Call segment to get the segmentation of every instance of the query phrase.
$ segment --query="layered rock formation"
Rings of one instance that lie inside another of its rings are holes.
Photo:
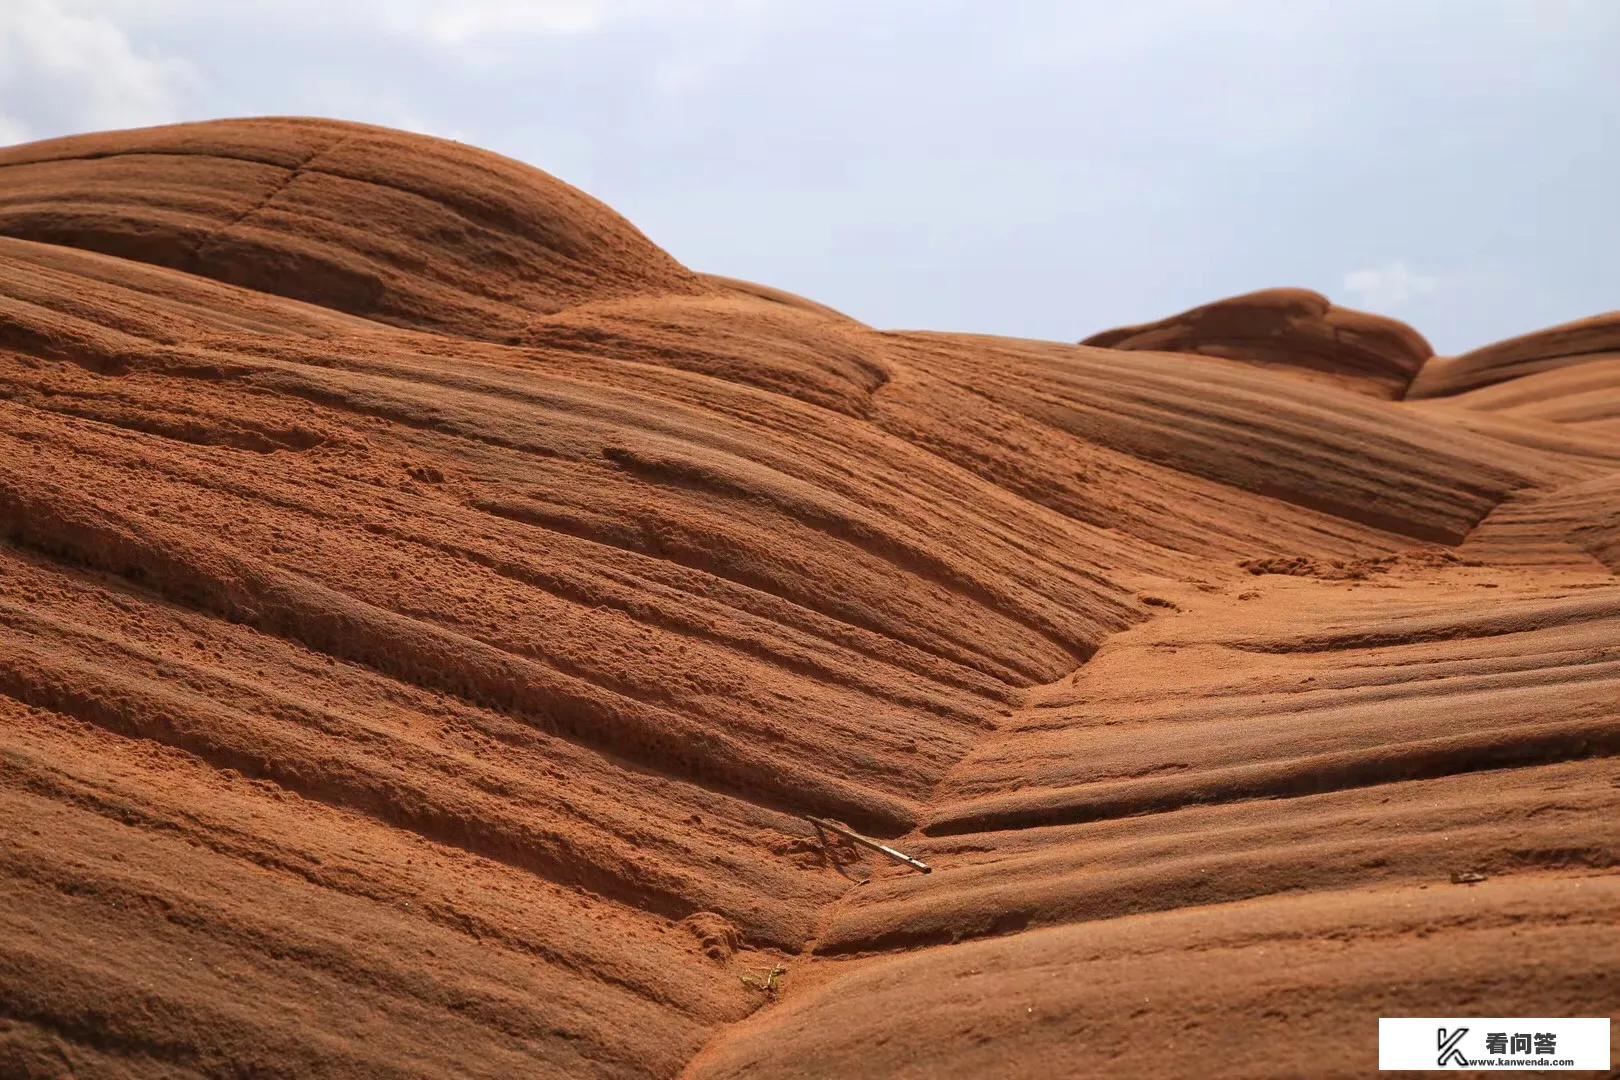
[[[1409,326],[1385,317],[1334,306],[1325,296],[1308,290],[1281,288],[1260,291],[1211,303],[1153,323],[1108,330],[1086,339],[1083,344],[1117,349],[1162,351],[1216,356],[1268,366],[1277,366],[1346,388],[1385,398],[1400,398],[1433,352],[1427,341]]]
[[[11,1075],[1010,1075],[1364,1072],[1374,1067],[1377,1015],[1591,1015],[1619,970],[1620,468],[1611,357],[1581,330],[1470,362],[1433,360],[1415,332],[1296,291],[1259,294],[1079,345],[877,330],[789,293],[689,271],[603,205],[528,167],[456,144],[322,120],[231,121],[58,140],[0,152],[0,1074]],[[824,842],[802,815],[835,817],[929,860],[926,878]]]

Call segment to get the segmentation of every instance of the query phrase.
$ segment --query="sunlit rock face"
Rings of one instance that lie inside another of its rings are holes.
[[[0,1075],[440,1076],[1204,1075],[1214,1061],[1241,1076],[1371,1072],[1376,1015],[1590,1015],[1620,968],[1620,586],[1620,361],[1612,316],[1440,360],[1414,330],[1295,289],[1252,294],[1076,344],[877,330],[782,291],[687,269],[603,204],[528,166],[457,144],[327,120],[241,120],[62,139],[0,151]],[[835,819],[931,865],[926,876],[812,828],[804,815]]]

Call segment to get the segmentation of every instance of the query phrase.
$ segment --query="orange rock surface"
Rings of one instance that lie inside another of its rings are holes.
[[[53,140],[0,151],[0,1068],[4,1076],[919,1076],[1364,1074],[1376,1068],[1376,1018],[1405,1015],[1598,1015],[1620,1011],[1620,363],[1613,315],[1443,360],[1411,329],[1293,289],[1257,294],[1075,344],[878,330],[787,292],[688,270],[607,207],[539,171],[468,147],[359,125],[285,119],[221,122]],[[928,861],[926,877],[820,838],[803,815],[832,817]]]

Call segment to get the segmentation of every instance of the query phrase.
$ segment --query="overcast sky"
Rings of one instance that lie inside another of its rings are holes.
[[[1620,1],[1368,0],[1017,2],[774,0],[305,0],[260,4],[191,0],[0,0],[0,144],[83,131],[225,116],[295,114],[361,120],[459,139],[530,162],[608,202],[689,266],[798,291],[882,327],[953,329],[1071,340],[1111,326],[1159,317],[1217,297],[1273,285],[1298,285],[1408,320],[1447,353],[1620,305]]]

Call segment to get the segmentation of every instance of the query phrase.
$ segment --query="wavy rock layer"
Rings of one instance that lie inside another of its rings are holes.
[[[1433,352],[1428,342],[1409,326],[1388,318],[1334,306],[1321,294],[1299,289],[1270,289],[1217,301],[1153,323],[1118,328],[1093,335],[1082,344],[1126,350],[1146,350],[1218,356],[1268,366],[1280,366],[1317,379],[1384,398],[1400,398]]]
[[[1293,293],[1258,303],[1285,326],[1262,354],[1190,356],[957,335],[881,333],[790,293],[687,271],[606,208],[536,171],[465,147],[352,125],[283,120],[226,122],[35,143],[0,156],[0,1074],[11,1075],[995,1075],[1131,1073],[1366,1071],[1377,1014],[1585,1014],[1614,995],[1620,724],[1620,479],[1604,361],[1549,367],[1421,402],[1393,402],[1427,354],[1405,335]],[[937,867],[925,878],[820,842],[802,814],[828,815],[917,851]]]
[[[362,125],[298,119],[264,119],[197,124],[51,140],[0,151],[6,181],[0,199],[0,234],[104,252],[400,325],[489,340],[517,339],[529,318],[594,300],[700,289],[694,277],[607,207],[543,173],[493,154]]]
[[[1600,365],[1610,371],[1620,359],[1620,313],[1609,313],[1515,338],[1453,358],[1439,358],[1425,367],[1409,391],[1412,398],[1445,396],[1507,383],[1541,373],[1561,373],[1573,368],[1584,369],[1578,385],[1585,384],[1594,376],[1584,371],[1585,365]],[[1569,389],[1552,377],[1534,381],[1541,392],[1506,395],[1519,403],[1559,396],[1547,391],[1555,386],[1569,393]],[[1609,393],[1605,415],[1613,418],[1617,406]],[[1490,395],[1483,400],[1503,401],[1502,396]],[[1603,382],[1611,388],[1614,384],[1611,376]]]

